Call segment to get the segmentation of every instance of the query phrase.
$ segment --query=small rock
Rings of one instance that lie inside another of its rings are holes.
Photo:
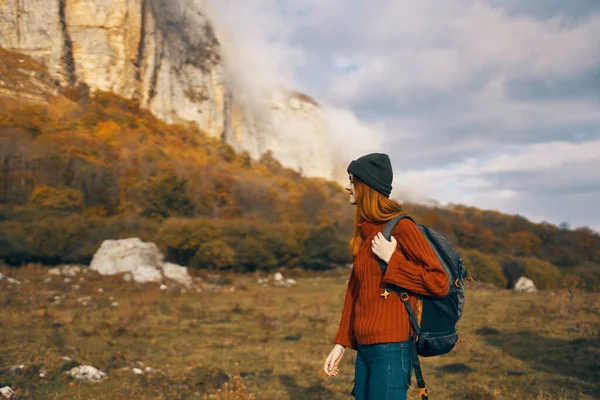
[[[167,278],[175,281],[186,286],[190,286],[193,282],[191,277],[188,273],[187,267],[185,267],[175,264],[167,262],[163,264],[162,269],[163,274]]]
[[[47,273],[50,275],[56,276],[60,276],[61,274],[60,269],[58,268],[50,268]]]
[[[145,371],[148,373],[154,373],[156,370],[150,367],[145,367]]]
[[[44,283],[48,284],[52,282],[52,278],[50,277],[48,277],[44,279]]]
[[[44,368],[43,368],[39,371],[39,377],[41,378],[45,378],[49,375],[48,374],[47,370]]]
[[[6,386],[1,388],[0,389],[0,393],[4,398],[9,399],[13,397],[14,392],[12,388],[8,386]]]
[[[104,293],[104,289],[103,288],[99,288],[98,291],[100,293]]]
[[[291,286],[297,285],[296,284],[296,280],[290,278],[286,280],[286,283]]]
[[[70,283],[72,280],[69,278],[64,278],[63,282],[66,283]]]
[[[132,279],[132,275],[130,273],[126,273],[128,274],[123,275],[123,280],[126,282],[130,282]]]
[[[92,366],[86,365],[82,365],[71,369],[71,370],[65,373],[76,379],[88,382],[97,382],[101,380],[106,377],[106,373],[99,370]]]
[[[138,375],[143,374],[143,371],[141,369],[137,368],[133,368],[132,371],[134,374]]]
[[[531,279],[522,276],[516,282],[514,287],[514,291],[520,293],[536,293],[537,289],[534,283]]]
[[[10,372],[14,372],[23,370],[25,367],[26,366],[22,364],[20,365],[15,365],[10,367]]]
[[[0,274],[0,281],[2,281],[4,280],[10,283],[17,284],[19,284],[22,283],[17,280],[2,274],[1,272]]]
[[[121,305],[117,302],[112,302],[111,305],[111,307],[115,307],[115,308],[120,306]]]
[[[64,276],[70,277],[74,277],[79,273],[81,272],[81,267],[73,265],[72,266],[68,265],[63,267],[60,271],[60,273]]]
[[[168,287],[164,284],[161,284],[160,286],[160,290],[166,290],[167,288]]]
[[[115,298],[111,296],[110,298],[109,296],[109,300],[111,301],[114,301],[115,299]]]
[[[71,358],[67,356],[63,356],[62,359],[66,361],[72,361],[72,360]]]
[[[263,285],[268,283],[268,279],[266,278],[259,278],[257,281],[257,283]]]
[[[278,272],[273,275],[273,278],[276,282],[283,281],[283,275],[280,273]]]

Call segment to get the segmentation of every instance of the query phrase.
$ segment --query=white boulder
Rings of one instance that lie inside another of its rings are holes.
[[[162,266],[164,257],[156,244],[143,242],[138,237],[118,240],[105,240],[94,256],[90,265],[90,269],[95,271],[102,275],[113,275],[123,273],[130,273],[136,282],[159,282],[162,278],[160,267]]]
[[[0,394],[1,394],[3,398],[9,399],[13,397],[14,392],[12,388],[8,386],[7,386],[0,388]]]
[[[106,373],[99,370],[92,366],[86,365],[82,365],[77,367],[76,367],[67,372],[67,374],[76,379],[88,382],[96,382],[100,381],[106,377]]]
[[[175,264],[167,262],[163,264],[162,269],[163,274],[167,278],[175,281],[186,286],[192,286],[192,279],[188,273],[188,268]]]
[[[280,273],[278,272],[273,275],[273,278],[276,283],[277,282],[283,281],[283,275]]]
[[[537,289],[534,283],[531,279],[522,276],[516,282],[514,287],[514,291],[520,293],[536,293]]]
[[[187,286],[192,285],[192,279],[189,275],[187,268],[171,263],[164,263],[164,256],[156,244],[141,241],[138,237],[118,240],[105,240],[92,259],[90,269],[104,275],[124,274],[123,279],[127,281],[133,280],[140,283],[153,282],[162,282],[165,277]]]

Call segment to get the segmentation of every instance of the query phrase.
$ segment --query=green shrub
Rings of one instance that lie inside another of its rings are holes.
[[[521,257],[520,260],[523,264],[525,268],[525,276],[533,281],[538,289],[553,289],[561,287],[563,283],[563,274],[560,268],[546,261],[531,257]]]
[[[277,261],[272,251],[270,251],[263,241],[258,237],[248,236],[239,243],[236,249],[236,254],[235,258],[237,267],[242,271],[246,272],[250,272],[258,270],[269,271],[277,267]]]
[[[493,255],[488,254],[472,249],[468,250],[462,249],[459,252],[465,263],[465,267],[469,270],[474,279],[484,282],[493,284],[499,287],[505,288],[508,282],[500,263]]]

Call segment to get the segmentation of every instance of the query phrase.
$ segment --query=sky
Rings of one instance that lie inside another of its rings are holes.
[[[420,0],[209,0],[230,55],[230,63],[251,89],[258,92],[277,86],[293,87],[313,97],[323,106],[331,131],[331,144],[350,160],[368,152],[384,152],[390,155],[394,169],[393,197],[402,200],[458,203],[524,216],[536,222],[569,223],[571,227],[588,226],[600,232],[600,0]]]

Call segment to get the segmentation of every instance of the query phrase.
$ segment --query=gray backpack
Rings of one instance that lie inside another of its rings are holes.
[[[405,217],[415,223],[437,256],[441,264],[448,274],[449,284],[449,293],[443,298],[421,296],[422,304],[422,311],[420,324],[410,304],[407,291],[399,287],[389,285],[385,291],[398,293],[408,313],[413,330],[413,334],[410,339],[411,345],[411,358],[422,400],[428,400],[427,390],[420,367],[419,356],[428,357],[441,355],[450,352],[455,346],[459,339],[457,324],[463,312],[465,299],[464,290],[464,281],[471,279],[469,272],[465,269],[463,261],[456,253],[448,241],[440,234],[424,225],[418,224],[410,217],[406,215],[402,215],[390,220],[383,229],[383,236],[389,241],[396,224]],[[379,259],[380,270],[385,274],[387,264]]]

